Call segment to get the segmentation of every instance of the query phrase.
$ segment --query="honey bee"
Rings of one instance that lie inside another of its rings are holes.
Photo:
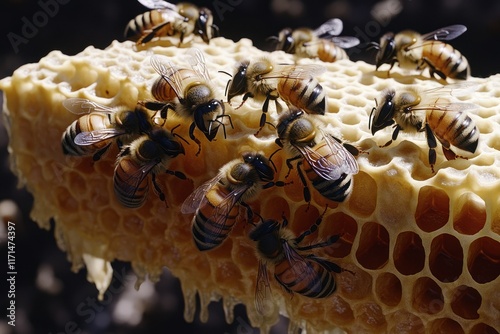
[[[264,220],[250,232],[249,237],[257,243],[257,252],[259,259],[259,264],[255,294],[255,302],[256,310],[262,315],[270,315],[273,311],[271,301],[272,295],[268,273],[268,269],[273,270],[276,281],[290,294],[296,293],[311,298],[327,298],[336,291],[336,284],[334,273],[340,273],[345,270],[334,263],[313,254],[303,254],[304,251],[325,247],[334,243],[339,239],[340,235],[335,235],[323,242],[301,246],[301,241],[308,235],[317,229],[323,217],[324,212],[312,226],[298,237],[294,237],[293,233],[286,228],[287,220],[283,217],[283,223],[273,220]]]
[[[445,93],[457,96],[463,90],[474,83],[465,83],[436,88],[422,92],[415,88],[411,87],[403,91],[388,89],[382,93],[381,104],[376,103],[370,114],[369,126],[373,135],[378,131],[392,125],[394,129],[391,140],[381,147],[389,146],[397,138],[400,131],[410,132],[425,132],[426,137],[429,148],[429,163],[433,174],[436,161],[436,154],[435,149],[437,145],[436,138],[441,142],[443,153],[447,160],[452,160],[458,157],[451,149],[451,145],[468,152],[475,153],[479,140],[479,132],[472,119],[467,115],[466,111],[477,108],[476,104],[464,103],[452,103]]]
[[[342,32],[343,24],[340,19],[335,18],[327,21],[315,30],[308,28],[302,28],[294,29],[286,28],[280,31],[278,37],[273,37],[277,42],[275,50],[281,50],[291,54],[295,54],[300,57],[313,58],[318,58],[325,62],[335,62],[336,60],[349,59],[344,49],[351,48],[361,43],[356,37],[344,36],[337,36]]]
[[[70,98],[63,101],[64,107],[73,113],[81,116],[68,127],[63,134],[61,140],[63,153],[67,155],[78,156],[84,156],[93,155],[93,160],[97,162],[110,146],[115,138],[125,136],[138,135],[151,131],[154,123],[148,109],[145,107],[150,105],[145,102],[139,102],[134,110],[130,110],[126,108],[113,108],[105,106],[83,98]],[[120,147],[122,142],[118,140]]]
[[[324,197],[335,202],[342,202],[352,193],[352,175],[357,174],[359,170],[357,162],[353,155],[360,153],[353,145],[343,144],[336,138],[317,127],[312,118],[300,109],[292,109],[287,113],[283,114],[280,118],[277,128],[278,137],[276,143],[294,156],[286,160],[290,173],[292,166],[291,161],[300,160],[297,164],[298,174],[304,186],[304,200],[309,203],[312,198],[300,165],[304,165],[304,172],[315,189]],[[319,135],[321,139],[317,140]]]
[[[126,39],[135,40],[138,45],[143,45],[158,37],[171,36],[179,36],[179,45],[182,45],[184,38],[193,34],[201,37],[204,42],[208,43],[214,36],[218,34],[218,27],[213,24],[213,17],[212,13],[208,8],[202,7],[200,8],[193,4],[186,2],[182,2],[175,5],[162,0],[137,0],[143,5],[151,10],[138,15],[127,24],[124,34]]]
[[[442,41],[452,40],[465,32],[468,29],[462,25],[452,25],[421,35],[414,31],[408,30],[395,34],[391,32],[384,34],[381,39],[379,44],[371,42],[371,46],[378,50],[376,57],[376,70],[384,63],[390,64],[390,70],[397,61],[401,68],[421,70],[428,68],[432,78],[436,75],[444,80],[448,77],[454,79],[466,80],[470,74],[470,69],[467,59],[457,50],[450,45]]]
[[[253,213],[251,209],[245,202],[259,194],[262,189],[266,189],[272,186],[284,186],[283,182],[273,182],[274,172],[267,158],[260,154],[245,152],[241,158],[235,159],[224,165],[216,176],[198,187],[184,202],[181,208],[182,214],[190,214],[195,213],[192,223],[193,236],[196,246],[202,251],[213,249],[222,243],[227,237],[239,216],[240,205],[246,208],[248,222],[252,219]]]
[[[175,68],[173,64],[167,61],[162,61],[158,56],[151,56],[151,65],[161,77],[153,84],[152,91],[152,95],[157,99],[165,103],[165,106],[174,110],[176,114],[185,119],[193,120],[190,126],[189,133],[190,138],[199,145],[197,155],[201,152],[201,142],[195,137],[194,132],[195,128],[199,129],[210,142],[214,139],[220,126],[224,132],[226,138],[225,125],[222,120],[224,117],[228,117],[231,127],[232,125],[230,115],[225,114],[225,107],[222,100],[217,100],[214,96],[214,88],[210,85],[211,80],[207,70],[204,57],[200,50],[196,49],[190,49],[186,55],[193,70]]]
[[[165,202],[165,195],[156,181],[156,174],[164,171],[181,179],[186,179],[186,176],[181,172],[165,169],[171,159],[180,154],[184,154],[184,149],[181,143],[174,139],[173,134],[160,127],[156,127],[147,135],[143,135],[133,141],[122,149],[117,159],[113,177],[115,194],[118,201],[124,206],[130,208],[137,208],[143,205],[147,197],[149,190],[149,181],[147,176],[151,173],[153,187],[161,200]]]
[[[265,97],[258,133],[266,123],[266,115],[268,110],[269,102],[272,100],[276,101],[276,107],[279,113],[281,109],[276,99],[280,98],[288,104],[304,110],[308,113],[324,115],[326,107],[326,95],[322,87],[314,77],[321,74],[326,71],[326,68],[320,65],[306,64],[308,65],[278,65],[266,58],[263,58],[254,62],[246,61],[241,62],[232,78],[227,86],[227,95],[229,104],[233,97],[243,94],[242,102],[240,106],[250,97]]]

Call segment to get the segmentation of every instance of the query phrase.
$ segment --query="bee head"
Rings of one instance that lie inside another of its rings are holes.
[[[370,114],[369,121],[369,127],[371,130],[373,135],[378,131],[385,128],[395,123],[393,119],[395,108],[394,104],[395,90],[387,90],[384,94],[381,104],[379,106],[375,99],[376,105],[372,110]]]
[[[239,65],[233,77],[230,82],[231,82],[228,87],[227,92],[228,102],[234,97],[243,94],[248,91],[247,82],[247,70],[249,65],[249,61],[242,61]]]
[[[199,11],[199,16],[196,22],[196,27],[195,31],[202,39],[205,43],[209,43],[210,39],[214,37],[214,31],[217,32],[218,28],[212,24],[213,22],[213,17],[212,13],[208,8],[202,7]]]
[[[395,36],[393,32],[388,32],[381,37],[376,58],[376,69],[385,63],[391,63],[396,54],[395,41]]]
[[[245,152],[247,153],[243,153],[243,158],[244,162],[252,166],[257,174],[260,180],[264,182],[271,182],[274,178],[274,171],[271,167],[267,158],[260,154]]]
[[[287,53],[292,53],[294,48],[294,39],[292,35],[292,31],[290,28],[286,28],[281,30],[278,36],[275,50],[281,50],[286,52]]]
[[[277,257],[281,253],[282,247],[279,233],[280,225],[278,221],[274,220],[264,220],[259,224],[250,232],[249,237],[253,240],[257,242],[257,250],[266,257],[271,258]]]
[[[292,124],[304,114],[304,112],[300,109],[292,109],[287,113],[285,113],[283,117],[281,117],[277,126],[277,131],[279,139],[282,140],[286,138],[290,128]]]
[[[169,132],[162,128],[156,128],[152,130],[149,136],[152,142],[156,144],[157,149],[161,150],[161,153],[169,156],[174,157],[180,154],[185,154],[184,148],[181,143],[174,139],[174,136]]]

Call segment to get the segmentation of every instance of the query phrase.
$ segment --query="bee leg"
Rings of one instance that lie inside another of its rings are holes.
[[[170,175],[172,175],[180,179],[185,180],[187,179],[186,175],[183,173],[179,171],[167,170],[165,172]]]
[[[108,150],[111,144],[110,142],[109,144],[104,147],[103,148],[98,150],[93,156],[93,161],[95,162],[101,159],[102,155]],[[120,148],[121,150],[121,147]]]
[[[271,100],[271,95],[269,94],[267,95],[262,107],[262,112],[259,124],[259,128],[257,132],[253,135],[256,136],[257,136],[262,129],[266,123],[269,104],[270,98]]]
[[[247,222],[251,223],[253,221],[254,213],[250,206],[247,203],[243,202],[238,203],[245,208],[247,216]]]
[[[361,150],[357,147],[355,146],[344,142],[334,136],[330,134],[331,137],[339,143],[343,145],[346,150],[352,155],[356,157],[360,154],[369,154],[369,152]]]
[[[441,71],[437,70],[437,69],[428,59],[424,58],[423,61],[427,67],[428,65],[430,77],[433,78],[437,79],[439,82],[439,78],[440,78],[445,81],[446,81],[446,75]],[[439,77],[438,79],[436,76],[436,75]],[[424,67],[423,65],[422,68]]]
[[[167,208],[169,207],[165,197],[165,195],[160,186],[156,181],[156,173],[153,172],[151,173],[152,177],[152,182],[154,189],[160,200],[164,202]]]
[[[238,109],[243,106],[243,105],[247,100],[247,99],[251,97],[252,98],[255,96],[250,92],[248,92],[244,94],[242,98],[242,101],[238,107],[234,108],[235,110]]]
[[[150,30],[146,30],[143,32],[148,32],[140,38],[137,42],[137,44],[141,44],[143,45],[149,42],[155,37],[166,35],[167,35],[167,31],[163,32],[162,31],[163,29],[167,30],[167,27],[172,24],[169,20],[165,22],[157,25],[151,29]]]
[[[281,150],[283,149],[281,148],[282,146],[280,141],[279,143],[276,143],[281,147],[275,151],[270,155],[268,159],[269,161],[272,165],[275,171],[276,173],[277,171],[277,170],[276,166],[272,160],[272,158],[274,155],[276,153]],[[277,138],[276,141],[279,141],[279,138]]]
[[[305,231],[297,237],[294,240],[295,244],[299,244],[305,237],[315,232],[319,227],[322,222],[324,216],[328,207],[329,206],[325,206],[325,210],[323,212],[318,218],[313,225],[311,225],[309,229]],[[315,246],[318,247],[322,247],[320,246]],[[339,236],[337,236],[338,240]],[[305,247],[309,247],[311,246],[307,246]]]
[[[166,123],[167,119],[168,111],[169,109],[174,110],[174,108],[173,104],[155,101],[145,101],[143,104],[146,108],[157,112],[151,117],[151,120],[156,124],[162,126]],[[164,121],[161,125],[155,121],[156,116],[159,112],[160,116],[160,118]]]
[[[311,254],[305,257],[309,259],[319,263],[320,264],[324,267],[328,269],[329,271],[337,273],[342,273],[340,272],[345,271],[349,272],[354,275],[354,272],[342,268],[336,264],[327,260],[324,259],[316,256],[316,255]]]
[[[302,165],[302,160],[301,162],[297,163],[297,169],[299,177],[300,178],[303,185],[303,194],[305,202],[309,203],[308,204],[308,207],[306,211],[308,210],[311,200],[311,196],[309,186],[308,188],[307,183],[305,177],[301,168],[300,167],[301,163]]]
[[[194,132],[196,125],[196,123],[194,122],[190,125],[189,132],[189,136],[198,146],[198,150],[195,155],[197,156],[200,154],[201,150],[201,142],[194,136]]]
[[[458,157],[467,159],[467,158],[456,155],[452,150],[443,146],[442,145],[442,150],[444,155],[447,160],[454,160]]]
[[[432,173],[435,173],[434,168],[434,166],[436,162],[436,153],[435,149],[437,145],[436,139],[431,129],[428,124],[425,124],[425,129],[427,141],[429,148],[429,156],[428,158]]]
[[[285,178],[289,178],[288,177],[290,173],[293,168],[293,166],[291,162],[295,160],[299,159],[302,157],[299,155],[294,157],[293,157],[286,160],[287,168],[288,166],[288,171],[285,177]]]
[[[391,140],[390,140],[385,144],[381,146],[378,147],[382,147],[381,148],[389,146],[391,143],[397,139],[400,129],[402,129],[398,126],[400,125],[396,125],[394,130],[392,136]]]
[[[189,142],[184,138],[180,135],[175,133],[174,134],[174,130],[178,128],[181,124],[179,124],[175,126],[171,129],[170,133],[171,131],[172,136],[177,137],[183,141],[188,145],[189,145]]]

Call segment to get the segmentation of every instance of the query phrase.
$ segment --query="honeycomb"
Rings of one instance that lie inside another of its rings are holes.
[[[329,202],[312,188],[310,206],[304,200],[301,182],[294,168],[287,179],[286,152],[281,150],[272,157],[277,169],[276,178],[291,184],[265,189],[248,205],[264,218],[280,220],[285,216],[290,230],[297,235],[306,230],[326,211],[319,229],[303,241],[312,244],[338,234],[341,238],[330,246],[314,250],[314,254],[340,265],[345,271],[335,275],[338,290],[326,299],[313,299],[287,293],[272,278],[271,288],[280,313],[290,318],[290,330],[306,329],[308,333],[334,332],[340,329],[348,333],[500,333],[500,141],[500,75],[471,79],[477,82],[477,89],[456,99],[479,106],[469,114],[481,133],[478,151],[464,159],[447,161],[439,148],[434,174],[428,163],[426,137],[402,133],[390,147],[380,148],[392,136],[389,128],[372,136],[368,128],[369,115],[382,91],[390,87],[397,90],[413,85],[426,90],[441,84],[420,74],[394,69],[389,78],[386,72],[377,72],[372,64],[343,60],[333,63],[320,63],[328,69],[317,78],[327,93],[327,113],[313,116],[324,130],[363,150],[357,158],[360,172],[353,177],[352,195],[343,203]],[[210,251],[200,252],[192,241],[191,216],[180,213],[182,202],[199,186],[216,175],[220,167],[247,151],[260,152],[268,157],[277,150],[275,129],[267,124],[257,136],[263,100],[249,98],[241,108],[225,107],[234,125],[226,124],[226,138],[221,130],[211,142],[195,131],[201,142],[201,153],[196,157],[197,145],[189,140],[187,121],[170,113],[163,127],[170,129],[180,124],[175,133],[186,139],[185,153],[172,160],[167,168],[183,172],[188,178],[184,180],[168,174],[157,174],[157,182],[164,187],[167,205],[151,190],[144,206],[136,209],[123,208],[115,198],[112,179],[118,147],[114,145],[98,162],[89,157],[64,157],[61,147],[61,134],[79,116],[66,111],[61,102],[70,97],[86,98],[104,105],[134,107],[137,101],[151,99],[150,87],[158,75],[150,65],[151,54],[167,56],[176,66],[187,66],[184,49],[157,45],[145,50],[134,50],[134,42],[114,42],[104,50],[89,47],[72,57],[55,50],[35,64],[24,65],[0,83],[5,96],[3,110],[9,127],[11,166],[21,182],[35,197],[32,217],[42,228],[49,229],[53,218],[58,246],[67,253],[75,271],[88,266],[89,279],[95,282],[102,295],[110,281],[113,260],[129,261],[138,277],[138,286],[146,278],[157,281],[164,266],[180,279],[185,299],[185,319],[193,320],[199,295],[202,322],[209,318],[207,307],[211,301],[222,299],[228,323],[233,321],[233,307],[239,303],[245,304],[251,324],[266,333],[278,319],[278,314],[264,318],[256,312],[254,298],[258,261],[254,242],[247,236],[252,226],[241,217],[223,244]],[[236,42],[216,37],[208,45],[195,42],[194,46],[202,51],[218,98],[223,99],[228,76],[220,71],[233,72],[238,61],[268,57],[282,63],[319,64],[315,59],[297,59],[281,52],[271,54],[258,50],[248,38]],[[266,120],[276,125],[278,114],[272,103]],[[231,101],[233,107],[239,105],[242,97],[238,96]]]

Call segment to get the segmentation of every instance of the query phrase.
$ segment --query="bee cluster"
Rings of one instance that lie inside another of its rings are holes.
[[[315,64],[282,64],[270,58],[250,59],[239,62],[229,77],[224,97],[217,96],[203,53],[198,48],[189,48],[184,56],[189,66],[175,64],[165,57],[157,55],[150,56],[150,65],[158,75],[150,89],[152,99],[138,101],[134,109],[108,107],[83,98],[70,98],[64,101],[65,108],[79,116],[62,135],[62,148],[65,155],[92,156],[95,162],[116,143],[120,150],[116,160],[113,179],[116,198],[123,206],[133,209],[143,206],[151,190],[168,206],[163,185],[157,181],[157,175],[165,172],[182,180],[190,179],[182,171],[168,169],[170,162],[186,154],[185,146],[194,143],[198,150],[187,159],[195,159],[212,141],[225,139],[228,128],[233,128],[232,111],[239,109],[249,99],[262,102],[262,112],[253,136],[259,137],[266,126],[272,129],[277,149],[269,156],[253,151],[247,152],[223,165],[216,175],[197,187],[184,201],[181,207],[182,214],[192,215],[192,234],[195,245],[201,251],[209,251],[224,243],[236,223],[242,220],[253,227],[249,235],[255,246],[260,261],[256,280],[255,299],[256,310],[265,317],[276,313],[275,304],[267,302],[272,295],[268,270],[272,270],[275,279],[285,291],[313,298],[326,298],[336,290],[335,274],[348,270],[314,253],[315,249],[327,247],[335,243],[341,236],[333,235],[321,242],[305,244],[304,240],[318,229],[327,210],[303,232],[297,236],[287,229],[287,219],[284,215],[281,222],[263,216],[249,203],[271,187],[288,187],[291,170],[295,168],[302,187],[302,200],[309,205],[314,191],[330,203],[342,203],[348,199],[353,189],[354,175],[360,171],[356,157],[360,154],[369,154],[324,129],[321,116],[329,112],[325,90],[317,78],[327,72],[326,67]],[[476,152],[480,133],[466,112],[476,105],[454,101],[449,97],[474,88],[474,84],[464,81],[424,92],[412,87],[404,91],[386,90],[371,111],[369,128],[373,134],[389,126],[395,127],[392,138],[384,147],[397,139],[399,132],[424,132],[429,146],[428,162],[433,173],[437,158],[436,147],[439,140],[446,160],[460,159],[451,146],[472,153]],[[469,77],[469,66],[464,56],[443,41],[452,39],[465,32],[465,26],[455,25],[423,35],[407,31],[383,36],[380,43],[372,43],[370,47],[377,49],[376,66],[398,63],[401,68],[420,70],[427,68],[432,76],[461,80]],[[175,5],[163,1],[138,0],[151,10],[131,20],[126,29],[126,36],[137,41],[136,48],[147,48],[149,43],[159,39],[178,40],[178,46],[183,47],[188,39],[200,38],[207,43],[219,33],[209,9],[186,3]],[[338,36],[342,30],[342,21],[333,18],[315,29],[283,29],[276,38],[276,50],[328,62],[348,58],[344,49],[358,45],[359,41],[353,37]],[[273,161],[280,154],[288,169],[283,181],[274,176],[282,173]],[[176,128],[189,123],[188,139],[178,133]],[[168,129],[167,121],[172,115],[184,121]],[[276,111],[277,122],[268,121],[270,111]],[[233,105],[232,100],[237,97],[242,99],[240,105]]]

